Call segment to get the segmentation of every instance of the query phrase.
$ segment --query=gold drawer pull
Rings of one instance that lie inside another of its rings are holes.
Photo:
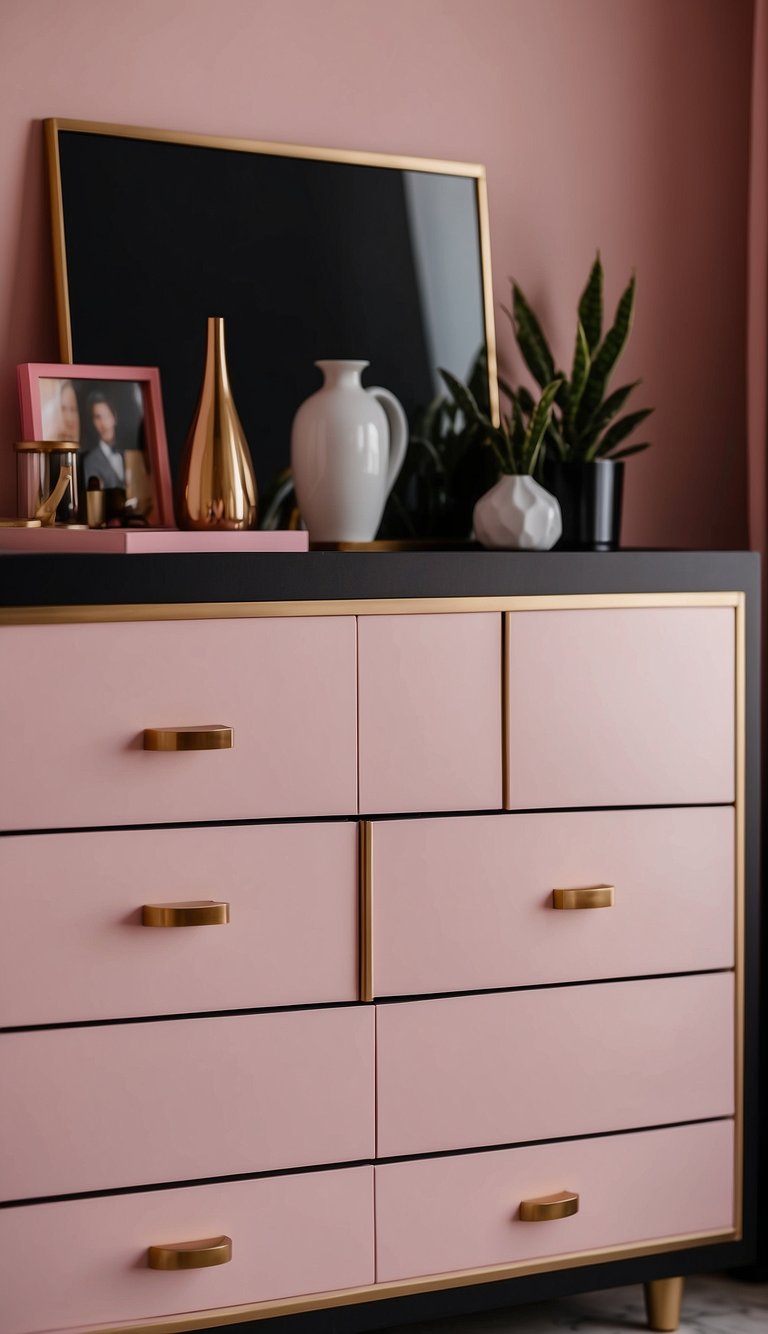
[[[519,1209],[519,1216],[521,1221],[529,1222],[550,1221],[565,1218],[576,1214],[579,1209],[579,1194],[568,1191],[564,1191],[535,1199],[521,1201]]]
[[[210,900],[171,903],[145,904],[142,909],[142,925],[149,927],[184,927],[228,924],[230,920],[230,903]]]
[[[202,726],[191,726],[175,728],[146,728],[143,733],[143,749],[151,751],[195,751],[228,749],[234,746],[234,732],[232,727],[220,724],[210,724]]]
[[[553,909],[569,910],[574,909],[585,909],[608,908],[614,906],[615,887],[610,885],[599,885],[590,887],[567,889],[553,889]]]
[[[195,1269],[225,1264],[232,1260],[232,1240],[225,1235],[208,1239],[157,1246],[149,1246],[147,1256],[148,1267],[158,1270],[174,1270]]]

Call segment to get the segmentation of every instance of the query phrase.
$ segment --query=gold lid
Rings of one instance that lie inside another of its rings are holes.
[[[43,526],[40,519],[26,519],[16,518],[10,519],[4,518],[0,518],[0,528],[39,528]]]
[[[19,452],[37,452],[41,453],[70,452],[78,451],[80,447],[79,442],[69,441],[22,441],[14,443],[14,451]]]

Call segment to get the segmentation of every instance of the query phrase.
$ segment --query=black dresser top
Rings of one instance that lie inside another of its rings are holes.
[[[418,552],[347,552],[133,555],[0,555],[0,605],[7,607],[146,603],[307,601],[343,599],[540,595],[631,592],[754,590],[760,558],[748,552],[623,551],[612,553],[495,553],[469,550]]]
[[[500,553],[468,551],[256,554],[80,555],[0,555],[0,607],[118,604],[301,601],[380,598],[491,597],[564,594],[742,590],[756,595],[759,575],[759,556],[746,552],[625,551],[612,553]]]

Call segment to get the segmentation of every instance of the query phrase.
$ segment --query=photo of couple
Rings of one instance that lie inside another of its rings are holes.
[[[113,500],[109,508],[114,514],[123,512],[127,520],[157,522],[153,516],[157,508],[145,431],[145,407],[142,387],[138,382],[57,378],[41,378],[39,384],[44,438],[48,440],[68,440],[80,444],[78,467],[82,490],[103,489]]]

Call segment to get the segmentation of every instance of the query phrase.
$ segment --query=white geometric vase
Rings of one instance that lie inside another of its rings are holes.
[[[562,535],[562,519],[559,501],[530,476],[505,474],[475,505],[473,515],[475,536],[485,548],[542,551],[551,549]]]

